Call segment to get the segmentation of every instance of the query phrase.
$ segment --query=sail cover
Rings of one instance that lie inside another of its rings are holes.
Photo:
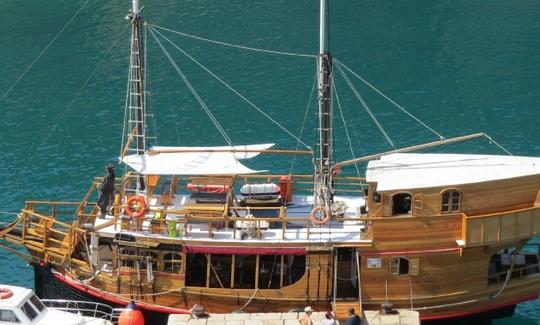
[[[143,155],[137,155],[135,154],[126,156],[121,160],[137,172],[142,174],[163,175],[227,175],[250,174],[264,172],[250,169],[237,160],[244,159],[248,159],[257,156],[260,152],[245,152],[252,150],[266,150],[275,144],[258,144],[256,145],[227,146],[209,147],[167,147],[155,146],[151,148]]]
[[[377,191],[386,191],[438,187],[484,182],[540,174],[540,158],[533,157],[486,155],[452,154],[403,153],[384,155],[378,160],[369,162],[366,175],[368,182],[377,182]]]

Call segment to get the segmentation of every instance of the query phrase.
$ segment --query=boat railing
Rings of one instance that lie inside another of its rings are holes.
[[[128,183],[133,181],[133,174],[117,179],[118,192],[112,207],[114,219],[97,227],[102,228],[112,225],[127,230],[146,230],[153,233],[161,233],[169,236],[169,231],[173,225],[183,226],[183,230],[186,235],[190,232],[190,225],[197,222],[207,222],[209,237],[213,236],[214,229],[222,227],[233,228],[235,239],[238,231],[247,225],[251,229],[255,229],[256,237],[260,238],[263,230],[269,227],[282,229],[281,238],[286,239],[287,224],[293,223],[295,227],[302,226],[307,229],[307,237],[309,238],[312,228],[317,227],[309,220],[309,215],[297,217],[288,216],[286,205],[274,206],[241,206],[234,198],[229,195],[224,205],[211,206],[194,204],[188,208],[173,210],[169,206],[161,208],[151,207],[146,217],[135,220],[130,220],[122,215],[122,210],[126,194],[124,190]],[[98,212],[97,204],[94,200],[102,177],[96,177],[85,195],[83,201],[71,202],[28,201],[21,214],[22,241],[28,236],[37,236],[43,238],[43,249],[51,249],[66,252],[71,251],[82,237],[81,234],[93,225]],[[236,184],[252,182],[278,181],[282,175],[243,175],[236,178]],[[363,178],[353,177],[337,177],[336,182],[341,185],[362,188]],[[293,175],[294,184],[302,184],[312,186],[312,177],[308,175]],[[360,215],[353,217],[347,217],[346,221],[353,221],[362,222]],[[254,216],[254,220],[248,220],[244,217],[247,213]],[[332,220],[339,221],[346,220],[339,217]],[[190,178],[186,178],[181,181],[188,182]],[[364,191],[349,189],[345,191]]]
[[[534,264],[524,264],[524,266],[514,267],[511,272],[511,279],[521,279],[533,275],[538,275],[540,272],[540,263],[536,263]],[[489,273],[488,278],[488,285],[503,283],[507,276],[508,270],[498,272],[494,273]]]
[[[361,177],[345,176],[337,176],[333,178],[334,184],[334,191],[337,193],[364,193],[364,189],[367,189],[368,185],[365,178]],[[294,187],[295,192],[306,193],[311,193],[313,190],[313,175],[285,175],[291,177]],[[240,175],[235,179],[239,185],[256,182],[279,182],[284,175]]]
[[[67,211],[72,211],[76,204],[73,202],[54,202],[28,201],[24,209],[22,209],[19,216],[20,234],[21,241],[24,242],[28,239],[40,238],[40,242],[33,241],[35,248],[46,253],[51,253],[54,255],[63,256],[72,252],[85,230],[78,227],[77,221],[65,222],[60,220],[59,215],[65,216],[66,220],[70,220],[63,208],[68,207]]]
[[[313,175],[296,175],[241,175],[231,178],[233,184],[238,190],[243,184],[254,183],[279,183],[283,176],[289,177],[293,185],[293,189],[295,193],[312,193],[313,189]],[[158,194],[166,188],[171,189],[175,192],[181,192],[186,191],[187,184],[193,181],[194,178],[207,178],[211,181],[212,177],[195,177],[191,176],[185,177],[178,176],[162,177],[155,175],[150,175],[148,178],[148,184],[146,184],[146,194],[151,195]],[[368,188],[365,178],[348,176],[336,176],[333,180],[336,193],[346,193],[356,195],[364,193],[364,189]],[[117,179],[116,184],[122,195],[134,195],[137,191],[135,184],[139,176],[134,174],[129,174],[120,179]],[[102,181],[103,177],[96,177],[91,188],[85,196],[85,199],[90,199],[92,193]]]
[[[495,213],[470,216],[463,213],[462,222],[462,239],[464,247],[469,247],[491,245],[499,245],[505,242],[510,242],[519,239],[524,239],[540,233],[540,219],[535,217],[539,210],[540,206],[533,206],[525,208]]]
[[[113,308],[108,305],[96,302],[84,301],[65,300],[59,299],[42,299],[43,304],[49,308],[82,315],[95,318],[104,319],[111,321],[113,320]]]
[[[215,229],[228,229],[233,231],[233,239],[237,239],[238,235],[248,234],[254,238],[260,239],[264,231],[269,228],[276,229],[281,229],[281,239],[285,240],[288,224],[294,224],[306,229],[306,235],[309,240],[313,228],[320,228],[312,222],[308,216],[294,217],[287,215],[287,206],[267,207],[257,207],[235,206],[230,208],[232,215],[224,214],[220,210],[213,211],[206,207],[207,211],[181,210],[169,210],[162,208],[150,208],[148,216],[134,220],[128,217],[119,217],[120,222],[112,219],[111,224],[124,230],[137,231],[147,231],[151,233],[165,235],[170,237],[189,236],[192,224],[203,222],[208,224],[208,236],[213,237]],[[361,216],[351,217],[336,217],[332,220],[339,222],[353,222],[364,223],[365,219]]]

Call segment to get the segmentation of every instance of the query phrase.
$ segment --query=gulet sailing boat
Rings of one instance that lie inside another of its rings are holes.
[[[96,178],[82,200],[76,203],[28,201],[16,219],[0,232],[0,238],[9,243],[24,246],[29,255],[20,254],[35,268],[36,293],[43,298],[66,297],[96,301],[122,307],[134,299],[153,325],[164,321],[169,313],[189,313],[193,305],[202,305],[208,312],[279,312],[309,306],[321,310],[333,309],[341,319],[350,306],[357,310],[378,309],[382,303],[392,302],[396,307],[419,310],[424,321],[462,318],[486,319],[511,314],[517,303],[537,298],[540,287],[539,255],[523,249],[531,237],[540,231],[540,158],[528,157],[451,154],[419,154],[412,151],[485,136],[480,134],[447,139],[336,163],[333,154],[332,96],[334,60],[326,48],[326,0],[321,0],[320,47],[317,58],[319,117],[319,141],[315,152],[292,151],[314,155],[314,175],[270,174],[251,169],[240,162],[262,154],[292,153],[288,150],[270,149],[274,144],[210,147],[148,147],[146,133],[146,72],[142,38],[144,25],[138,0],[132,0],[132,8],[127,18],[132,26],[128,104],[121,161],[129,171],[117,179],[111,167],[106,178]],[[339,176],[339,169],[364,161],[369,161],[365,178]]]

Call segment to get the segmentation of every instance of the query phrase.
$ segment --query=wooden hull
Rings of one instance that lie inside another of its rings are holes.
[[[11,243],[26,246],[31,256],[29,260],[51,266],[54,270],[36,264],[36,289],[43,297],[66,297],[50,284],[61,283],[67,292],[121,307],[134,299],[151,318],[161,319],[172,313],[186,313],[198,303],[211,313],[254,312],[286,312],[308,306],[321,311],[335,309],[334,301],[341,306],[361,304],[363,309],[378,310],[382,303],[388,301],[398,308],[412,308],[418,310],[425,321],[438,321],[460,318],[493,318],[508,315],[517,303],[537,298],[540,287],[540,254],[531,253],[509,254],[509,250],[519,252],[528,240],[540,231],[540,206],[531,202],[529,207],[522,207],[521,203],[496,213],[469,215],[464,212],[427,215],[406,214],[387,216],[366,216],[355,222],[365,223],[365,227],[349,228],[335,220],[336,232],[326,239],[311,239],[309,235],[318,236],[323,230],[310,224],[307,218],[306,237],[290,237],[290,232],[302,236],[296,223],[289,229],[288,222],[281,222],[279,234],[269,227],[265,235],[276,234],[272,241],[257,233],[245,241],[241,236],[229,238],[230,229],[211,231],[213,224],[223,217],[205,216],[208,220],[194,220],[192,216],[185,218],[183,237],[158,235],[141,229],[123,228],[122,218],[113,218],[89,232],[45,214],[49,204],[31,202],[3,238]],[[529,201],[537,198],[537,190],[530,185],[526,196]],[[194,234],[196,228],[208,223],[208,234],[203,231]],[[463,205],[469,207],[475,202],[464,194]],[[286,217],[286,207],[281,207],[276,221]],[[507,259],[521,255],[522,261],[510,264]],[[536,177],[521,180],[527,184],[539,181]],[[335,234],[339,236],[353,236],[353,240],[336,239]],[[426,204],[430,203],[427,191],[423,195]],[[484,193],[476,187],[475,192]]]

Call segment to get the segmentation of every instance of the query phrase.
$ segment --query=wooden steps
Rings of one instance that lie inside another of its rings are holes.
[[[336,301],[333,305],[333,309],[336,319],[340,320],[344,320],[348,318],[348,310],[350,307],[354,308],[356,314],[360,316],[362,315],[362,309],[358,300],[345,300],[341,301]]]

